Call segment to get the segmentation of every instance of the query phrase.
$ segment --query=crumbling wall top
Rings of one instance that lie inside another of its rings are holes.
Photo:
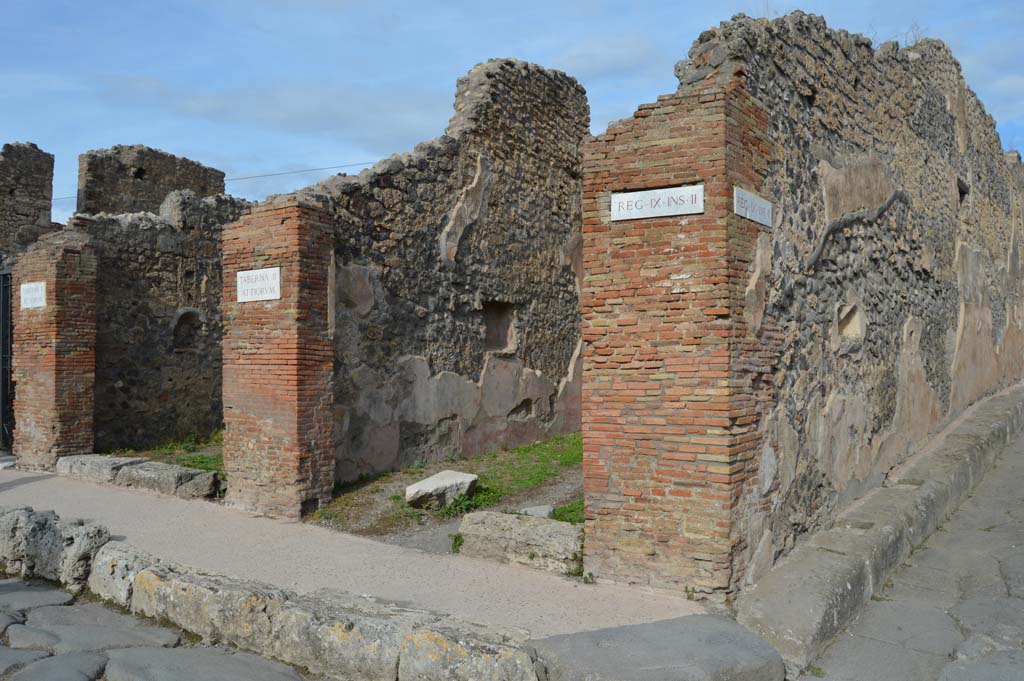
[[[108,149],[90,151],[79,156],[79,179],[77,212],[90,214],[109,213],[158,212],[162,203],[169,193],[176,190],[191,190],[201,197],[222,194],[225,188],[224,172],[203,165],[195,161],[141,145],[119,146]]]

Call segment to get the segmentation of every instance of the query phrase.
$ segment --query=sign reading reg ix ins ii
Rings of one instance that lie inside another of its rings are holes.
[[[43,308],[46,306],[46,281],[30,282],[21,284],[20,289],[20,309]]]
[[[704,184],[650,190],[618,193],[611,194],[611,221],[617,221],[646,218],[704,213]]]
[[[281,298],[280,267],[274,267],[256,270],[238,271],[236,277],[237,302],[251,302],[277,300]]]

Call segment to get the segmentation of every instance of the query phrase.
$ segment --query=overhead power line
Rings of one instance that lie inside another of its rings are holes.
[[[224,182],[229,182],[254,179],[305,173],[354,167],[371,165],[377,161],[372,161],[368,162],[352,163],[332,166],[271,173],[237,177],[233,178],[226,178]],[[73,196],[57,197],[51,199],[53,202],[65,200],[76,199],[77,195]]]

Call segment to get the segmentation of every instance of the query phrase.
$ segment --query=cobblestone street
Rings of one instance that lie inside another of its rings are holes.
[[[188,678],[228,681],[303,681],[292,668],[253,655],[224,648],[189,647],[175,631],[94,603],[75,603],[69,594],[50,587],[11,579],[0,581],[0,630],[3,634],[3,643],[0,647],[0,678],[16,681],[90,681],[101,677],[109,681],[169,681]]]
[[[957,513],[913,554],[880,597],[871,602],[853,626],[836,641],[821,660],[802,679],[822,678],[832,681],[1010,681],[1024,678],[1024,489],[1024,438],[1011,445]]]

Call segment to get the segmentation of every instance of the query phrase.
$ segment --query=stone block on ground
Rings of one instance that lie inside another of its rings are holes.
[[[472,494],[478,479],[478,475],[446,470],[406,487],[405,500],[410,506],[421,507],[433,504],[440,506],[447,505],[460,496]]]
[[[109,484],[113,483],[119,471],[126,467],[144,463],[149,460],[141,457],[120,457],[95,454],[90,455],[80,455],[58,457],[55,468],[56,474],[102,484]]]
[[[139,572],[157,564],[157,559],[149,554],[122,542],[108,542],[96,553],[88,579],[88,587],[92,594],[125,608],[130,606],[135,577]]]
[[[44,658],[28,665],[11,677],[10,681],[93,681],[101,677],[107,664],[107,655],[100,653],[73,653]]]
[[[529,642],[540,672],[539,677],[547,681],[719,681],[783,681],[785,674],[783,660],[771,645],[729,619],[711,615],[695,615],[662,621],[552,637]]]
[[[105,677],[106,681],[180,681],[184,679],[209,679],[219,681],[301,681],[301,677],[291,668],[247,653],[225,651],[207,648],[132,648],[110,651]]]
[[[132,616],[118,613],[96,604],[82,604],[39,608],[30,612],[24,625],[13,625],[8,630],[9,645],[13,648],[43,650],[56,654],[79,652],[98,652],[113,649],[131,647],[173,647],[179,642],[179,636],[169,629],[156,626]]]
[[[1008,681],[1012,679],[1020,679],[1024,673],[1024,650],[998,652],[972,660],[958,660],[949,664],[944,668],[938,681]]]
[[[560,521],[515,514],[488,512],[467,513],[460,526],[459,531],[463,538],[460,554],[469,556],[519,564],[561,574],[571,573],[579,569],[582,557],[583,537],[583,526]]]
[[[527,516],[542,518],[551,518],[554,511],[554,507],[550,505],[541,505],[537,506],[533,506],[521,509],[518,513]]]
[[[139,464],[124,467],[119,470],[114,481],[117,486],[145,489],[168,495],[173,495],[185,498],[206,498],[214,495],[216,491],[216,473],[152,461],[147,461]]]
[[[12,455],[0,455],[0,470],[7,470],[12,469],[16,467],[17,459]]]

